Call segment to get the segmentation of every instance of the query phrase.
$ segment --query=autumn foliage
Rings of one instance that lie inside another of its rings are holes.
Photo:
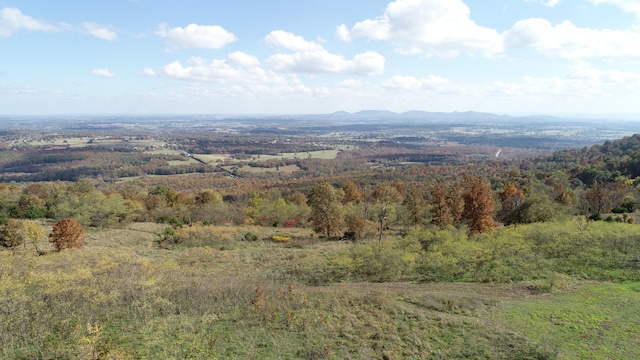
[[[73,219],[69,218],[65,218],[60,220],[53,224],[53,230],[49,236],[49,241],[57,251],[69,248],[80,248],[85,245],[85,233],[80,224]]]
[[[480,233],[495,230],[497,225],[494,219],[493,214],[495,207],[495,201],[493,192],[486,180],[478,176],[467,176],[465,179],[466,190],[463,195],[464,201],[464,217],[469,220],[469,233]]]

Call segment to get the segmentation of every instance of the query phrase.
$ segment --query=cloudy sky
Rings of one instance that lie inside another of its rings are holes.
[[[0,0],[0,114],[111,114],[166,113],[257,114],[326,113],[342,110],[353,112],[365,109],[447,111],[484,111],[502,114],[640,114],[640,0],[307,0],[235,1],[199,0],[121,0],[99,1],[75,0]]]

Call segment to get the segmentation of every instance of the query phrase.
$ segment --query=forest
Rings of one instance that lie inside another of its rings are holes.
[[[0,157],[0,357],[10,359],[282,358],[301,359],[446,359],[469,358],[518,359],[632,358],[640,352],[640,218],[640,134],[566,150],[540,149],[527,142],[502,146],[486,141],[403,134],[367,134],[301,135],[273,132],[235,134],[227,132],[169,133],[148,131],[133,134],[67,130],[54,135],[19,131],[2,133]]]

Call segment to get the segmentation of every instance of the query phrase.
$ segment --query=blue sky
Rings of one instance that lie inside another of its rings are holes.
[[[280,0],[271,1],[133,0],[88,1],[84,0],[0,0],[0,114],[271,114],[351,112],[367,109],[445,111],[483,111],[501,114],[605,115],[610,114],[640,114],[640,0],[513,0],[507,1],[465,0],[398,0],[394,1]]]

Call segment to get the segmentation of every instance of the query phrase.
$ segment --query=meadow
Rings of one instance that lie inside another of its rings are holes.
[[[470,358],[517,359],[632,358],[640,352],[640,281],[638,264],[640,228],[624,223],[588,223],[573,219],[562,222],[509,227],[490,234],[469,237],[464,230],[430,228],[402,233],[386,232],[383,241],[327,241],[308,229],[249,226],[205,226],[197,224],[168,231],[166,224],[134,223],[125,227],[89,230],[85,248],[55,252],[48,248],[40,257],[30,245],[0,252],[0,357],[8,359],[200,359],[249,358],[272,359],[447,359]]]

